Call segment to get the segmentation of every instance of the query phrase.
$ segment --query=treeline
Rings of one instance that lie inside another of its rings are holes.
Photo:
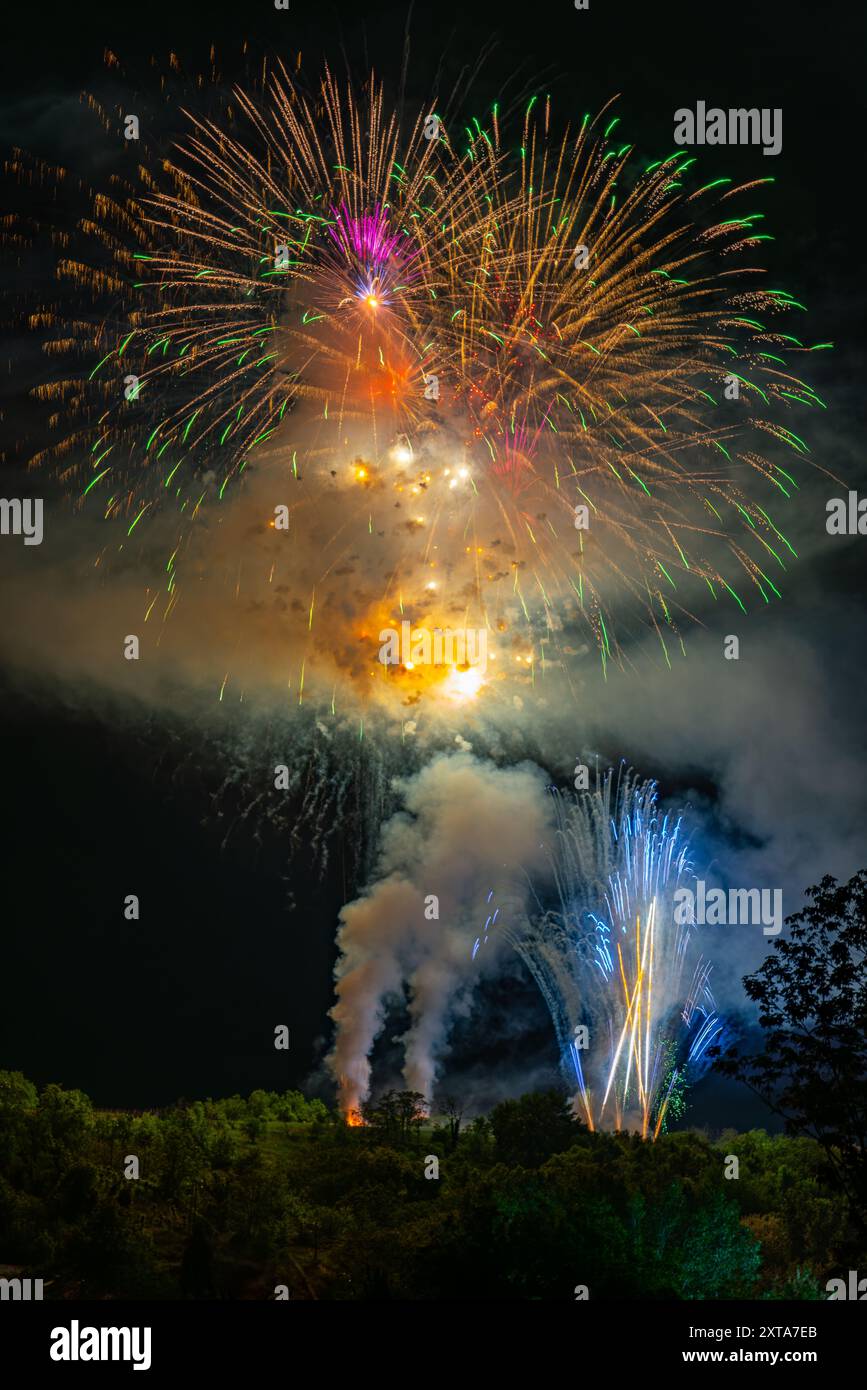
[[[651,1145],[634,1136],[591,1133],[573,1118],[564,1096],[537,1092],[500,1105],[466,1125],[458,1102],[446,1101],[433,1121],[414,1092],[391,1093],[363,1109],[363,1124],[352,1128],[323,1104],[293,1091],[180,1104],[158,1114],[96,1111],[83,1093],[49,1085],[40,1092],[19,1073],[0,1072],[0,1273],[44,1278],[46,1297],[382,1299],[573,1299],[585,1287],[591,1299],[826,1298],[826,1279],[850,1267],[867,1269],[867,1256],[846,1198],[826,1174],[827,1157],[811,1139],[732,1133],[715,1142],[699,1132],[670,1133]]]

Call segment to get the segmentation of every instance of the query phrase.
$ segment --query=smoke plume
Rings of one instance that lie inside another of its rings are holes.
[[[545,865],[544,844],[552,824],[544,774],[529,762],[505,770],[462,753],[436,756],[423,770],[401,783],[404,807],[385,824],[376,881],[342,912],[338,938],[340,954],[336,970],[338,1001],[332,1012],[337,1032],[330,1067],[338,1081],[343,1109],[351,1113],[370,1092],[370,1050],[384,1023],[387,1006],[405,987],[409,997],[410,1028],[403,1039],[405,1084],[430,1098],[453,1019],[470,1008],[473,983],[495,957],[501,941],[495,929],[474,961],[472,947],[485,916],[486,895],[494,889],[502,921],[523,910],[528,888],[526,874]]]

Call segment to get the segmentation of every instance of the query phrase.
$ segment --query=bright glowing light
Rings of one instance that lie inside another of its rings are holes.
[[[444,683],[445,692],[452,700],[461,701],[476,699],[484,683],[484,675],[480,668],[474,666],[463,669],[453,668]]]
[[[573,1104],[590,1129],[638,1130],[644,1138],[656,1139],[679,1108],[684,1087],[698,1079],[709,1067],[708,1049],[723,1038],[726,1025],[717,1013],[710,986],[711,964],[698,950],[697,928],[689,920],[681,924],[676,907],[682,886],[695,879],[681,816],[659,810],[654,782],[640,782],[623,770],[598,777],[596,788],[577,797],[554,798],[558,828],[551,854],[560,907],[534,913],[504,931],[534,976],[550,1010],[567,1075],[578,1085]],[[587,1053],[575,1037],[583,1025],[601,1044]]]

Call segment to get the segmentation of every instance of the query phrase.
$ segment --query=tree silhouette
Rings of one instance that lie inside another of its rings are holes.
[[[744,978],[745,993],[761,1007],[759,1021],[766,1034],[762,1053],[744,1056],[731,1047],[718,1062],[718,1070],[745,1083],[785,1120],[789,1133],[811,1135],[821,1146],[835,1177],[849,1198],[854,1216],[862,1228],[867,1226],[867,980],[867,870],[860,871],[844,886],[828,875],[806,892],[811,902],[787,920],[789,934],[776,939],[773,951],[755,974]]]
[[[527,1094],[515,1099],[501,1102],[491,1112],[490,1121],[497,1148],[498,1157],[508,1164],[516,1164],[532,1168],[540,1166],[553,1154],[564,1151],[574,1143],[583,1130],[583,1125],[575,1119],[568,1097],[557,1089]]]
[[[456,1149],[460,1135],[463,1113],[463,1102],[455,1097],[449,1096],[442,1099],[442,1112],[446,1119],[449,1137],[449,1147],[452,1152]]]
[[[393,1143],[404,1144],[417,1135],[421,1126],[427,1118],[427,1107],[424,1096],[419,1092],[408,1090],[398,1092],[390,1089],[378,1101],[368,1100],[363,1103],[361,1113],[369,1136],[379,1138]]]

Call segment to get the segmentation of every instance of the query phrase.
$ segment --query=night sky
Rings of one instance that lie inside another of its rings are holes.
[[[801,559],[788,574],[784,602],[739,623],[744,653],[737,672],[719,667],[722,616],[688,637],[688,661],[674,674],[655,668],[640,680],[616,673],[605,692],[590,686],[578,720],[582,742],[659,779],[662,796],[696,807],[701,859],[727,864],[736,880],[761,862],[766,883],[783,883],[787,912],[799,907],[798,893],[825,871],[845,878],[867,864],[863,767],[864,538],[828,538],[824,527],[826,499],[864,485],[863,240],[856,214],[863,107],[863,17],[857,7],[753,0],[712,7],[676,0],[647,4],[592,0],[588,14],[561,0],[521,6],[292,5],[279,13],[269,1],[184,7],[158,0],[146,6],[19,6],[5,21],[0,139],[93,177],[113,166],[78,110],[78,93],[104,85],[103,49],[110,47],[148,79],[148,56],[176,51],[193,72],[216,42],[226,83],[244,74],[239,41],[249,39],[252,52],[302,53],[312,72],[321,57],[391,78],[409,44],[409,90],[423,93],[440,68],[445,89],[482,58],[472,89],[479,108],[504,88],[549,90],[569,113],[595,109],[616,92],[624,127],[650,159],[671,148],[673,111],[702,99],[710,105],[783,108],[783,151],[773,160],[750,146],[716,152],[734,178],[775,177],[758,202],[776,239],[766,257],[775,282],[809,305],[809,339],[837,345],[810,361],[809,379],[829,408],[808,422],[816,470],[792,507]],[[82,1088],[101,1106],[147,1107],[176,1099],[296,1086],[329,1098],[333,1093],[322,1062],[329,1047],[337,912],[356,892],[354,831],[338,826],[327,871],[321,876],[302,840],[291,859],[279,827],[238,822],[221,792],[220,748],[202,728],[64,675],[27,662],[18,635],[39,616],[2,602],[5,911],[0,998],[0,1063],[35,1080]],[[464,1090],[473,1109],[557,1078],[557,1056],[548,1016],[529,976],[515,970],[480,990],[473,1013],[454,1032],[444,1089]],[[41,427],[24,393],[45,368],[20,328],[4,318],[2,366],[3,496],[21,495],[21,458]],[[698,1086],[685,1121],[720,1128],[769,1122],[745,1090],[710,1077]],[[760,962],[765,942],[722,941],[716,970],[720,1003],[751,1034],[739,979]],[[385,1077],[398,1064],[394,1020],[378,1043],[374,1061]],[[133,891],[147,907],[139,924],[124,922],[120,904]],[[283,1021],[290,1027],[290,1053],[273,1051],[273,1028]],[[3,293],[18,293],[15,265],[6,263]]]

